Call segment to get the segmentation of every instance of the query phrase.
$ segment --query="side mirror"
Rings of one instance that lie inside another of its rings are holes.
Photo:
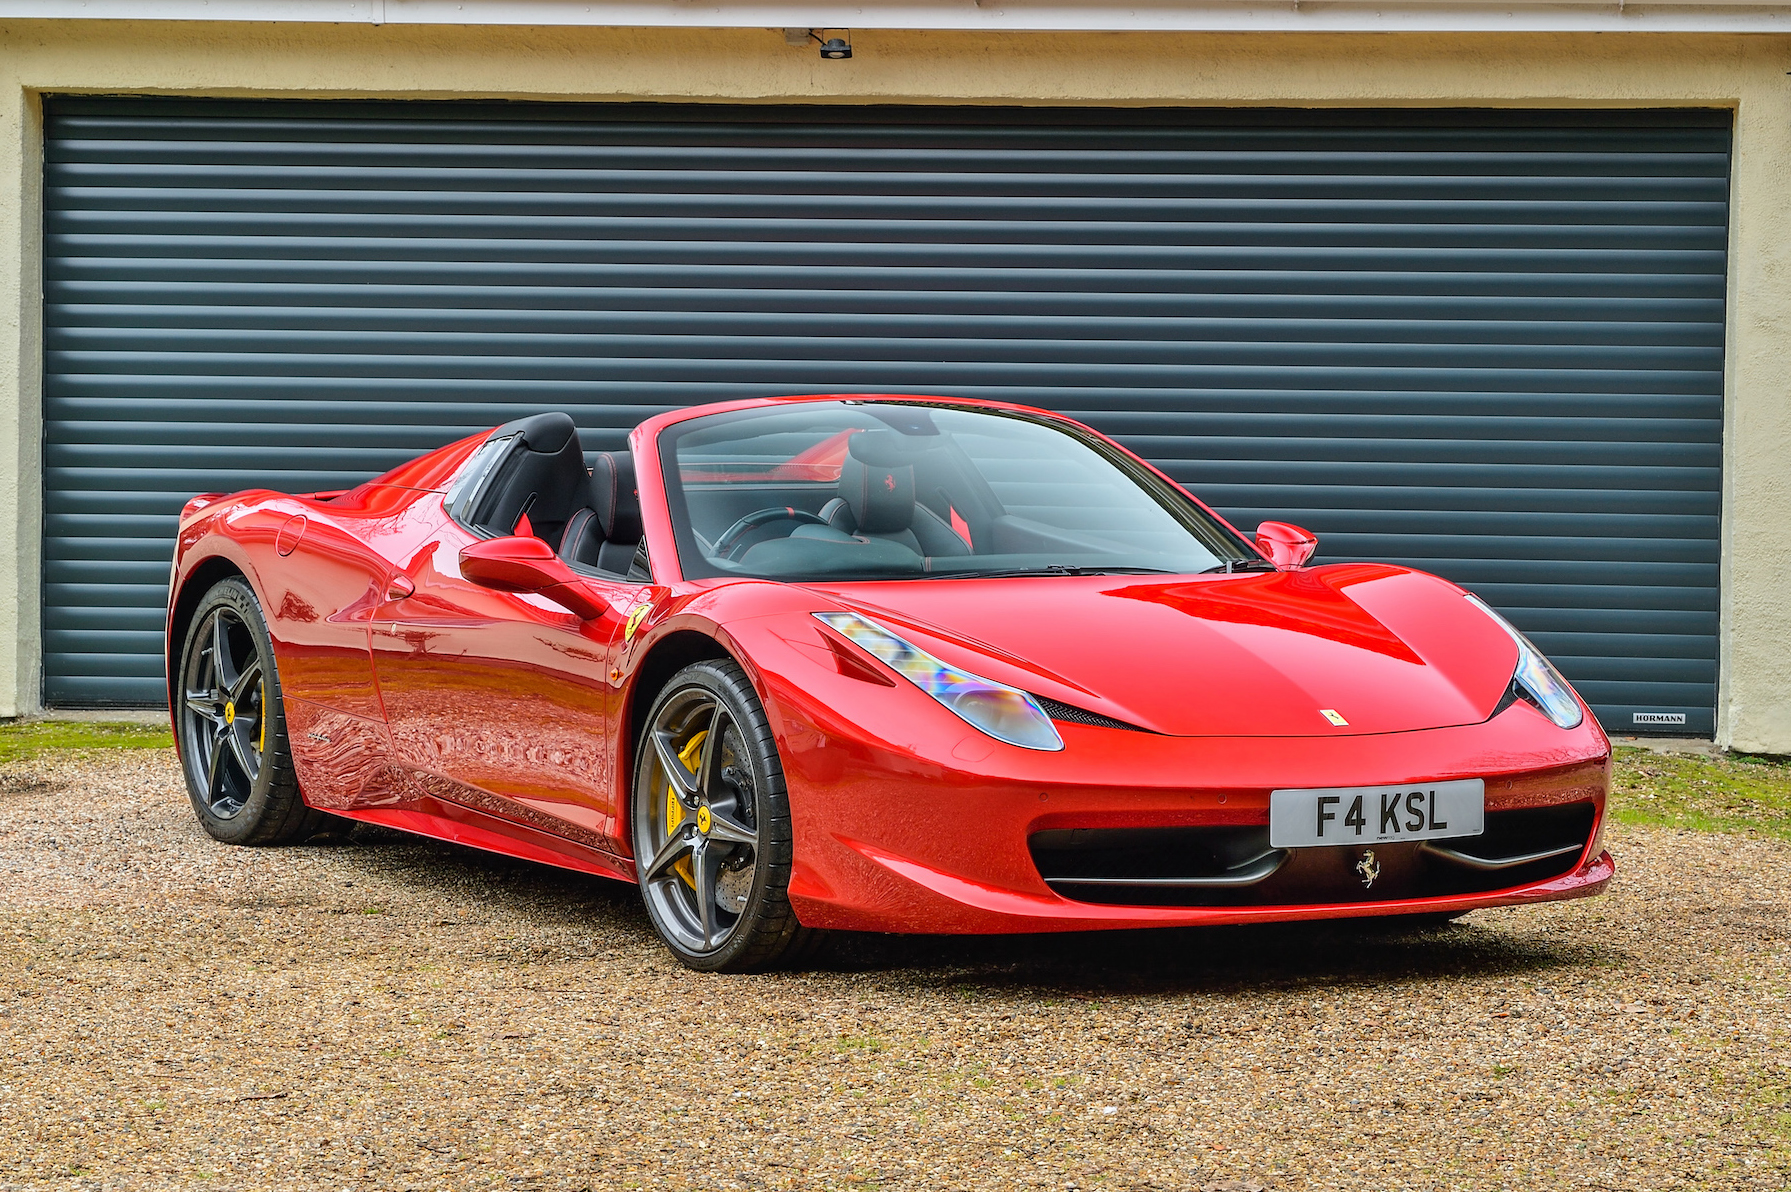
[[[585,620],[599,620],[609,611],[607,605],[592,600],[583,590],[575,573],[542,540],[529,536],[509,536],[480,541],[465,547],[459,555],[462,576],[474,584],[499,591],[536,593],[560,605]]]
[[[1255,536],[1255,545],[1280,570],[1298,570],[1315,554],[1318,541],[1317,536],[1302,528],[1286,523],[1269,521],[1259,524]]]

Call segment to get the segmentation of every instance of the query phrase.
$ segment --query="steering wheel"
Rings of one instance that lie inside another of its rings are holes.
[[[720,557],[731,559],[732,553],[751,530],[781,520],[787,520],[802,524],[827,525],[826,520],[815,514],[789,507],[768,507],[750,513],[737,520],[716,541],[713,554]]]

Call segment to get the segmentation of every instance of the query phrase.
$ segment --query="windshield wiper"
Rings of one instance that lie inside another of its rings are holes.
[[[1263,570],[1272,571],[1277,570],[1276,565],[1266,559],[1254,558],[1230,560],[1200,572],[1199,574],[1232,574],[1242,572]]]
[[[993,578],[1151,574],[1182,574],[1171,570],[1158,568],[1122,566],[1108,567],[1089,567],[1067,564],[1050,564],[1042,566],[987,570],[933,572],[917,578],[935,579],[956,578]]]

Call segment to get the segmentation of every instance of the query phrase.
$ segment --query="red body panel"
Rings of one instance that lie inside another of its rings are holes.
[[[1517,650],[1510,637],[1442,580],[1400,568],[1357,563],[1301,572],[1177,578],[1097,576],[1015,581],[1003,579],[816,586],[943,658],[988,676],[1159,732],[1179,736],[1285,736],[1324,729],[1328,737],[1477,723],[1488,718],[1510,681]],[[1338,709],[1350,723],[1341,729],[1326,724],[1318,709]],[[1250,674],[1249,684],[1226,683],[1223,676]]]
[[[1376,785],[1476,777],[1487,780],[1487,810],[1589,800],[1602,818],[1609,766],[1609,745],[1590,719],[1573,731],[1559,730],[1526,704],[1515,705],[1483,724],[1385,734],[1264,738],[1168,737],[1062,723],[1065,750],[1045,754],[1002,744],[972,729],[911,685],[884,686],[842,675],[803,614],[754,619],[734,626],[738,651],[758,662],[758,678],[774,707],[796,828],[798,876],[791,893],[803,923],[884,931],[915,930],[993,932],[1310,917],[1444,907],[1351,903],[1345,908],[1124,908],[1072,902],[1049,891],[1027,853],[1028,835],[1043,829],[1266,824],[1271,789]],[[1578,876],[1549,896],[1592,891],[1608,877],[1588,854]],[[1457,900],[1466,907],[1542,896],[1530,890],[1483,893]]]
[[[627,611],[641,596],[641,586],[590,581],[586,586],[610,615],[583,621],[540,595],[497,591],[468,584],[459,573],[459,551],[477,539],[444,516],[440,531],[397,565],[411,583],[412,593],[375,610],[372,635],[373,655],[395,761],[432,793],[568,836],[591,847],[614,851],[620,813],[612,728],[620,714],[620,682],[610,676]]]
[[[1592,717],[1565,731],[1522,702],[1501,708],[1516,657],[1515,642],[1446,581],[1392,566],[1355,564],[1288,572],[1165,578],[1098,576],[807,585],[681,578],[655,443],[658,432],[678,420],[759,401],[664,414],[638,427],[631,440],[655,584],[581,579],[580,592],[606,615],[583,620],[544,596],[479,588],[460,575],[459,551],[479,539],[447,517],[442,491],[484,436],[463,440],[330,500],[256,491],[193,502],[182,522],[173,578],[178,597],[198,570],[226,562],[253,584],[269,621],[304,798],[335,813],[589,872],[630,878],[628,707],[644,663],[667,635],[694,632],[714,640],[746,668],[770,716],[786,774],[797,841],[791,897],[805,925],[887,931],[966,932],[1041,931],[1447,910],[1596,893],[1612,874],[1595,834],[1573,872],[1540,882],[1441,898],[1261,906],[1118,906],[1068,900],[1048,888],[1027,848],[1031,834],[1048,829],[1265,825],[1271,789],[1485,779],[1487,811],[1588,802],[1602,823],[1610,749]],[[847,663],[814,612],[836,609],[870,616],[952,665],[1136,726],[1140,731],[1060,723],[1065,749],[1049,754],[998,743],[868,658]],[[1339,710],[1348,725],[1328,724],[1318,710]]]

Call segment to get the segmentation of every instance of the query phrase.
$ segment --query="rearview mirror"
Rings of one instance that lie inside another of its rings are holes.
[[[1259,524],[1255,536],[1255,545],[1280,570],[1298,570],[1315,554],[1318,541],[1317,536],[1302,528],[1286,523],[1269,521]]]
[[[576,574],[541,539],[519,535],[482,540],[465,547],[459,555],[462,576],[474,584],[499,591],[536,593],[587,620],[598,620],[608,612],[608,607],[591,599],[584,591]]]

